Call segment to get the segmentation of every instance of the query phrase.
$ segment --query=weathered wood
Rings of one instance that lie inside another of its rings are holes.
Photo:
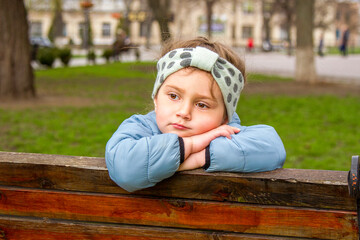
[[[355,200],[349,196],[347,186],[347,172],[341,171],[308,170],[296,169],[280,169],[272,172],[246,174],[234,173],[207,173],[202,170],[189,171],[178,173],[173,177],[160,183],[155,187],[139,191],[132,194],[139,195],[152,195],[165,197],[210,200],[277,205],[308,207],[349,210],[355,210]],[[0,152],[0,185],[48,189],[106,193],[113,193],[130,194],[112,182],[108,175],[104,159],[100,158],[81,157],[38,154]]]
[[[299,208],[275,206],[260,206],[247,204],[193,200],[157,198],[108,194],[101,194],[57,191],[17,188],[0,186],[0,214],[7,215],[42,217],[95,222],[102,222],[169,227],[222,231],[268,235],[334,239],[356,239],[357,235],[356,212],[350,211],[328,210],[321,210],[306,208]]]
[[[189,239],[204,240],[216,239],[229,240],[262,240],[289,239],[287,238],[277,237],[257,235],[241,234],[225,232],[207,231],[192,230],[168,228],[154,227],[148,227],[128,225],[101,223],[91,223],[75,221],[66,221],[46,219],[5,216],[0,216],[0,238],[16,240],[25,240],[34,239],[38,240],[47,239],[70,239],[83,240],[87,239],[98,240],[111,240],[115,239],[134,240],[145,240],[166,239],[170,240],[174,239],[183,240]],[[291,238],[300,240],[305,238]]]

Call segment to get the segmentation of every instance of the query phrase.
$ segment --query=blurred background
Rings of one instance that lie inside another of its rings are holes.
[[[0,151],[29,152],[103,157],[106,142],[122,121],[135,113],[146,113],[152,109],[151,92],[156,74],[156,60],[159,56],[161,44],[168,39],[186,39],[201,36],[229,45],[243,58],[246,64],[248,81],[239,103],[237,111],[244,125],[265,123],[274,126],[283,140],[287,151],[285,167],[348,170],[351,156],[359,153],[360,85],[360,1],[340,0],[103,0],[0,0]]]
[[[91,47],[98,49],[108,48],[119,38],[129,38],[128,41],[135,45],[150,47],[160,45],[161,41],[171,36],[175,38],[189,38],[199,35],[205,35],[216,40],[224,41],[234,47],[250,48],[255,51],[279,51],[294,48],[296,40],[296,23],[295,0],[185,0],[179,1],[163,0],[45,0],[24,0],[28,11],[29,33],[32,40],[36,42],[40,37],[44,40],[38,44],[49,45],[49,40],[58,47],[69,46],[74,50],[84,49]],[[348,34],[348,47],[350,52],[355,52],[360,44],[359,31],[359,1],[315,0],[315,7],[313,32],[315,45],[323,39],[324,51],[337,51],[340,45],[344,34]]]

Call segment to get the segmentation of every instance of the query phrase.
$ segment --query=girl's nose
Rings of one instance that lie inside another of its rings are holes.
[[[183,103],[178,110],[176,115],[179,117],[180,117],[186,120],[191,120],[191,115],[192,105],[189,103]]]

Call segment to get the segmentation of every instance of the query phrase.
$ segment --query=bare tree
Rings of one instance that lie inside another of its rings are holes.
[[[218,0],[205,0],[206,6],[206,13],[207,31],[207,36],[210,40],[212,36],[212,28],[211,30],[212,22],[213,12],[213,8],[215,4]]]
[[[172,15],[170,11],[170,7],[171,1],[167,0],[148,0],[148,5],[152,11],[153,16],[156,21],[158,22],[160,29],[161,39],[163,42],[170,38],[171,36],[169,25],[170,21],[171,21]]]
[[[119,22],[117,27],[117,31],[119,29],[123,30],[126,34],[127,36],[131,36],[130,29],[130,25],[129,14],[131,10],[131,0],[124,0],[125,8],[124,16],[123,16],[119,18]]]
[[[35,97],[34,77],[31,65],[30,50],[30,46],[28,34],[28,28],[27,15],[23,0],[0,0],[0,79],[0,98],[31,98]]]
[[[331,15],[331,11],[335,5],[336,1],[337,0],[316,0],[315,3],[315,8],[314,10],[316,14],[315,13],[314,20],[314,28],[316,28],[321,29],[323,33],[324,32],[335,22],[335,19],[336,15]]]
[[[284,20],[283,18],[282,24],[287,34],[286,40],[287,44],[287,49],[288,55],[292,55],[292,43],[291,28],[295,23],[295,1],[297,0],[274,0],[273,5],[273,10],[271,10],[275,13],[280,13],[284,15]]]
[[[314,14],[314,0],[296,0],[296,16],[297,14],[296,23],[297,38],[296,55],[296,60],[295,81],[314,83],[316,82],[316,76],[315,61],[313,49],[313,44]]]
[[[55,41],[57,37],[59,37],[63,36],[63,30],[64,24],[62,14],[62,0],[53,0],[52,2],[53,6],[53,10],[54,14],[51,26],[49,30],[48,36],[50,40]]]
[[[181,2],[185,5],[191,9],[192,8],[199,7],[202,1],[203,2],[205,6],[204,11],[205,9],[204,16],[205,14],[206,31],[206,35],[210,40],[212,37],[212,26],[213,20],[212,22],[213,16],[213,11],[215,4],[221,1],[222,0],[182,0]],[[232,0],[233,2],[233,12],[235,12],[236,2],[239,0]]]
[[[263,40],[268,41],[270,41],[270,22],[273,16],[275,11],[274,7],[273,0],[263,0],[262,3],[262,7],[263,25],[264,35]]]

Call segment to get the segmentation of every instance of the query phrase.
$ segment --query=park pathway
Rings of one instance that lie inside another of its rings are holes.
[[[322,79],[322,81],[328,82],[352,84],[360,85],[360,55],[350,55],[346,57],[338,55],[329,55],[322,57],[316,56],[315,63],[316,61],[316,68],[318,76]],[[235,49],[245,60],[247,72],[252,72],[293,77],[295,70],[295,56],[288,56],[282,53],[275,52],[267,53],[257,52],[259,53],[245,53],[239,49]],[[141,52],[141,61],[156,61],[159,53],[159,47],[155,47],[151,49],[140,48]],[[80,66],[88,64],[86,58],[73,58],[71,61],[71,66]],[[121,58],[122,61],[127,62],[136,60],[133,54],[126,53]],[[106,61],[102,58],[97,58],[97,64],[104,64]],[[61,66],[59,59],[55,63],[55,67]]]
[[[321,57],[317,56],[315,60],[317,74],[324,82],[334,82],[352,84],[360,85],[360,55],[350,55],[346,57],[335,55]],[[246,62],[247,72],[253,72],[271,74],[285,76],[294,76],[295,68],[295,56],[288,56],[284,54],[274,53],[257,53],[253,54],[246,54],[245,58]]]

